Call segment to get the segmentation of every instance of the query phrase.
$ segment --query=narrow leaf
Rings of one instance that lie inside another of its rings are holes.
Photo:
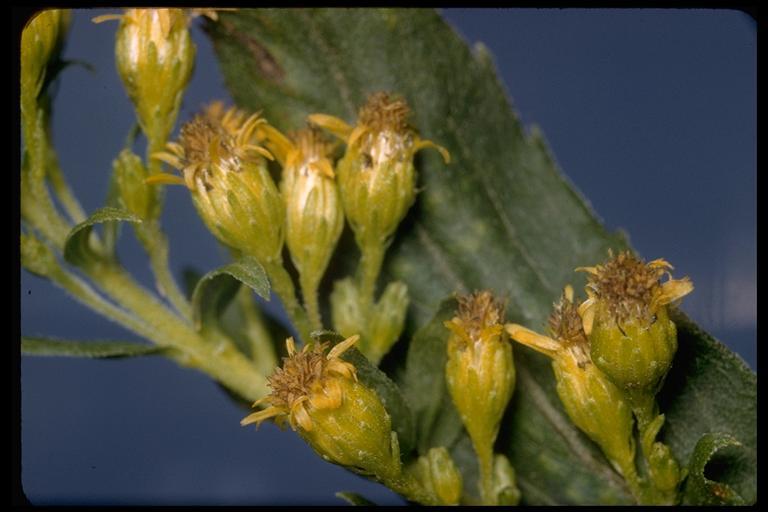
[[[91,237],[91,233],[95,225],[105,223],[126,222],[141,223],[142,221],[139,217],[125,210],[107,206],[96,211],[87,219],[73,228],[66,238],[64,249],[64,256],[66,260],[75,265],[80,265],[92,260],[109,258],[111,254],[96,245]]]
[[[336,492],[335,496],[345,501],[353,506],[377,506],[376,503],[371,501],[359,494],[353,492],[345,491],[340,492]]]
[[[262,266],[252,257],[244,256],[239,260],[209,272],[198,281],[192,295],[193,317],[196,329],[201,329],[206,319],[215,319],[220,315],[232,299],[242,283],[247,285],[263,298],[269,299],[269,282]]]
[[[22,337],[21,350],[24,355],[47,356],[80,357],[87,358],[120,358],[159,354],[165,349],[161,347],[134,342],[112,341],[83,341],[61,340],[46,338]]]

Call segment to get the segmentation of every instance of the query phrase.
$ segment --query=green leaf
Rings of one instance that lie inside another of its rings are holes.
[[[725,480],[743,481],[744,477],[739,472],[751,472],[750,464],[745,462],[740,449],[742,445],[732,435],[717,433],[710,433],[703,436],[696,445],[688,467],[689,472],[684,491],[684,503],[694,505],[744,505],[745,501]]]
[[[133,342],[109,341],[77,341],[30,337],[22,337],[21,344],[21,350],[24,355],[77,357],[90,358],[120,358],[159,354],[165,350],[161,347]]]
[[[359,494],[353,492],[345,491],[340,492],[336,492],[335,496],[345,501],[353,506],[376,506],[376,503],[371,501]]]
[[[398,434],[398,439],[401,455],[405,458],[415,447],[415,431],[412,412],[399,387],[383,372],[378,368],[370,363],[362,353],[353,347],[344,352],[340,358],[352,364],[356,367],[359,381],[376,392],[381,400],[391,419],[392,425],[392,430]],[[310,334],[315,342],[329,342],[333,345],[344,340],[343,336],[331,331],[316,331]]]
[[[413,412],[416,425],[417,447],[419,455],[425,455],[430,448],[442,446],[450,448],[459,438],[464,428],[460,417],[453,404],[445,383],[445,367],[447,359],[447,344],[448,332],[443,323],[452,317],[458,305],[454,299],[444,301],[434,319],[415,333],[409,345],[406,361],[405,371],[399,383]]]
[[[192,295],[193,317],[195,326],[199,331],[207,321],[216,321],[235,295],[241,283],[246,284],[263,298],[269,299],[269,282],[262,266],[253,257],[245,256],[239,260],[209,272],[198,280]]]
[[[357,110],[372,91],[387,90],[403,95],[413,109],[411,121],[422,136],[448,148],[453,162],[446,166],[435,152],[423,151],[417,158],[420,194],[388,252],[382,282],[397,279],[407,283],[412,303],[405,338],[431,319],[444,297],[454,293],[489,288],[508,299],[508,319],[541,330],[552,305],[567,282],[582,288],[585,278],[572,269],[605,261],[608,248],[624,249],[628,244],[620,234],[608,233],[582,198],[559,171],[539,129],[525,130],[515,115],[487,50],[480,44],[471,50],[435,11],[418,9],[307,9],[275,10],[263,9],[220,14],[220,22],[207,24],[229,88],[240,107],[262,111],[273,124],[285,131],[302,126],[308,113],[323,112],[354,122]],[[505,453],[516,470],[524,504],[587,504],[632,502],[628,490],[597,447],[570,422],[556,395],[550,363],[545,357],[516,345],[517,387],[496,446]],[[659,439],[669,443],[678,460],[687,461],[698,438],[705,432],[729,432],[740,440],[748,457],[756,455],[756,375],[721,344],[679,317],[679,353],[659,399],[668,420]],[[746,501],[755,496],[754,463],[750,478],[742,482]],[[350,258],[341,253],[334,263],[350,270]],[[387,365],[393,375],[402,372],[403,359]]]
[[[107,206],[96,211],[90,217],[73,228],[68,235],[66,239],[63,253],[66,260],[74,265],[82,265],[94,260],[102,260],[110,258],[113,254],[98,244],[95,238],[91,236],[94,225],[105,223],[128,222],[139,223],[143,222],[139,217],[127,211],[115,207]]]

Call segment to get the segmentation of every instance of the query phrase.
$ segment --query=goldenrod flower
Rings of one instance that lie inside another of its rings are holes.
[[[352,127],[338,118],[323,114],[314,114],[308,117],[311,122],[327,129],[347,144],[346,153],[336,167],[345,212],[360,244],[376,243],[381,244],[388,240],[414,201],[416,192],[413,156],[419,149],[431,147],[436,148],[448,163],[450,156],[445,149],[428,140],[421,139],[417,133],[407,122],[410,110],[405,100],[381,92],[370,95],[366,104],[360,109],[356,126]]]
[[[401,472],[400,454],[396,434],[392,432],[390,419],[377,394],[357,381],[356,368],[339,357],[358,340],[358,336],[351,336],[328,351],[328,343],[308,345],[298,352],[291,337],[287,341],[288,357],[284,358],[282,368],[278,368],[267,381],[273,392],[253,405],[270,404],[264,410],[251,414],[241,421],[241,425],[258,424],[271,417],[282,423],[286,418],[290,425],[325,459],[363,474],[370,475],[384,481],[395,479]]]
[[[513,339],[553,359],[552,365],[556,380],[556,390],[568,415],[577,426],[599,445],[617,470],[630,479],[636,477],[634,466],[635,449],[632,434],[633,423],[631,409],[624,399],[622,393],[592,362],[589,346],[576,305],[573,301],[573,288],[567,286],[559,302],[554,305],[554,309],[549,319],[549,336],[542,335],[517,324],[508,324],[505,329]]]
[[[141,128],[153,144],[162,144],[169,136],[177,117],[182,96],[193,71],[196,51],[188,27],[188,17],[182,9],[126,9],[125,14],[100,16],[93,19],[96,23],[116,19],[120,21],[116,37],[115,55],[118,72],[134,105]]]
[[[458,297],[459,306],[457,316],[444,324],[451,332],[447,346],[448,360],[446,366],[446,377],[447,387],[472,441],[480,463],[481,477],[480,486],[484,504],[496,504],[497,498],[493,493],[493,445],[498,434],[501,419],[514,390],[515,376],[512,348],[503,327],[504,307],[488,290],[465,296]]]
[[[147,183],[184,184],[191,190],[194,204],[207,226],[216,237],[227,245],[254,256],[263,263],[278,261],[283,246],[285,210],[282,199],[267,169],[265,158],[272,158],[271,154],[261,146],[252,143],[256,128],[267,122],[257,114],[247,117],[235,108],[223,112],[220,104],[215,103],[182,127],[179,142],[168,143],[165,152],[155,153],[152,157],[163,161],[181,171],[183,178],[168,174],[156,174],[147,179]]]
[[[645,390],[654,394],[670,366],[677,347],[676,327],[668,315],[668,305],[682,298],[693,290],[693,285],[688,278],[674,280],[669,273],[673,267],[663,259],[657,259],[646,264],[629,252],[623,252],[601,265],[576,269],[589,273],[586,289],[588,298],[579,308],[585,332],[589,338],[593,361],[622,389]],[[661,279],[665,274],[670,277],[662,284]]]
[[[357,381],[356,370],[352,364],[341,360],[339,356],[357,342],[359,336],[351,336],[327,352],[328,343],[307,345],[300,351],[296,350],[293,338],[289,338],[286,342],[288,357],[283,359],[283,368],[277,368],[268,380],[273,393],[253,403],[254,407],[265,402],[271,404],[266,409],[252,414],[241,421],[242,426],[254,423],[259,424],[269,418],[287,416],[293,430],[300,428],[306,431],[312,431],[314,426],[308,410],[338,409],[343,403],[342,389],[338,379]]]
[[[315,328],[322,328],[317,300],[317,289],[331,258],[344,226],[344,213],[334,175],[331,152],[334,148],[317,128],[307,128],[294,133],[289,139],[270,126],[263,124],[260,128],[267,143],[283,167],[280,189],[286,205],[286,242],[293,262],[299,273],[304,301]]]

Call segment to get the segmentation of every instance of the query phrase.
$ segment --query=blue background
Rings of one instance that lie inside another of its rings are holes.
[[[443,10],[443,15],[470,42],[483,41],[494,54],[500,74],[524,123],[540,125],[562,170],[591,203],[608,228],[628,231],[632,245],[646,258],[666,257],[676,268],[675,276],[690,275],[697,288],[682,307],[704,328],[728,344],[755,368],[756,332],[756,24],[741,12],[722,10]],[[22,362],[22,483],[32,503],[107,504],[335,504],[334,491],[353,490],[381,503],[395,504],[403,501],[386,489],[322,461],[291,432],[266,424],[257,433],[238,425],[245,412],[233,405],[208,377],[159,358],[112,361],[24,358]],[[112,162],[133,122],[133,111],[114,70],[113,43],[116,22],[93,25],[89,19],[106,11],[76,11],[65,57],[91,62],[96,72],[73,66],[63,74],[55,104],[54,136],[62,165],[87,212],[102,206]],[[90,312],[42,280],[23,272],[21,284],[21,331],[26,335],[49,335],[77,339],[136,339],[133,335]],[[186,264],[206,271],[226,261],[198,219],[183,187],[169,188],[164,223],[171,240],[173,269],[178,274]],[[186,120],[202,104],[214,98],[228,98],[208,40],[196,26],[198,64],[179,119]],[[142,252],[126,229],[120,248],[122,260],[147,285],[152,279]]]

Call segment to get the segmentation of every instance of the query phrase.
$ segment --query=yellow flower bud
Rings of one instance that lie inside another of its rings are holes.
[[[183,178],[168,174],[156,174],[147,179],[146,183],[184,184],[190,189],[194,204],[209,230],[222,242],[258,259],[263,264],[280,261],[284,237],[285,208],[279,192],[267,169],[265,158],[273,158],[267,150],[251,143],[256,126],[267,122],[256,114],[245,119],[244,113],[235,109],[222,113],[220,104],[215,103],[182,127],[179,143],[168,143],[166,152],[156,153],[152,156],[182,171]]]
[[[589,281],[586,288],[588,299],[579,308],[591,347],[592,360],[613,382],[623,390],[655,395],[672,362],[677,346],[676,329],[668,314],[668,305],[692,291],[694,287],[688,278],[676,280],[670,278],[662,284],[659,280],[673,268],[662,258],[646,264],[628,252],[623,252],[602,265],[579,269],[589,273]]]
[[[177,117],[182,96],[193,71],[196,51],[188,29],[188,18],[182,9],[129,9],[121,16],[109,15],[97,18],[96,22],[119,18],[120,24],[117,32],[115,52],[117,69],[135,109],[140,126],[150,140],[167,140]]]
[[[481,476],[479,485],[484,504],[490,505],[497,504],[497,497],[493,490],[493,448],[504,412],[514,390],[515,376],[512,348],[502,324],[504,320],[504,307],[487,290],[458,298],[459,306],[458,315],[444,324],[451,332],[447,345],[448,358],[445,373],[448,390],[469,435],[478,458]]]
[[[342,231],[344,224],[344,217],[330,157],[331,146],[325,142],[320,133],[315,130],[304,130],[295,135],[295,146],[288,152],[283,171],[281,190],[285,199],[287,212],[286,221],[286,241],[293,261],[300,273],[312,281],[319,283],[326,269]]]
[[[344,466],[356,472],[383,480],[395,479],[402,473],[397,435],[391,430],[390,418],[376,393],[357,381],[356,367],[338,357],[357,341],[358,337],[353,336],[338,344],[329,351],[327,343],[309,345],[296,352],[292,338],[287,340],[288,356],[268,380],[272,393],[253,405],[270,404],[264,410],[251,414],[241,421],[241,425],[258,424],[269,418],[275,418],[281,423],[287,417],[289,423],[318,454],[330,462]]]
[[[158,212],[156,210],[159,205],[156,190],[145,182],[149,175],[141,159],[129,149],[124,149],[113,162],[113,169],[120,200],[125,208],[143,219],[156,218]]]
[[[27,102],[36,100],[42,90],[46,77],[46,73],[49,63],[56,58],[61,50],[71,19],[71,12],[67,10],[50,9],[38,13],[27,25],[22,32],[21,45],[21,72],[20,79],[22,100],[22,109]]]
[[[445,447],[433,447],[425,455],[421,456],[409,466],[408,470],[427,492],[437,497],[441,505],[458,505],[462,495],[462,477],[449,453]]]
[[[557,393],[571,421],[599,445],[616,469],[627,478],[635,478],[634,459],[635,453],[632,412],[622,393],[600,370],[591,360],[588,343],[577,308],[573,301],[573,289],[568,286],[549,319],[549,329],[551,337],[542,335],[516,324],[508,324],[505,329],[514,340],[542,353],[553,359],[552,365],[555,376]]]
[[[504,318],[504,306],[487,290],[459,298],[458,315],[444,324],[452,331],[448,341],[448,359],[446,369],[446,378],[449,391],[473,442],[493,443],[497,435],[502,416],[514,389],[515,377],[512,349],[502,325]]]
[[[377,93],[370,96],[367,103],[360,111],[354,128],[337,118],[322,114],[310,115],[310,121],[329,130],[347,143],[347,150],[336,169],[345,213],[355,234],[359,245],[383,244],[388,241],[414,201],[416,192],[416,182],[413,156],[420,148],[433,147],[439,150],[447,162],[449,158],[448,151],[430,141],[422,139],[406,122],[410,112],[405,100],[393,98],[385,93]]]

